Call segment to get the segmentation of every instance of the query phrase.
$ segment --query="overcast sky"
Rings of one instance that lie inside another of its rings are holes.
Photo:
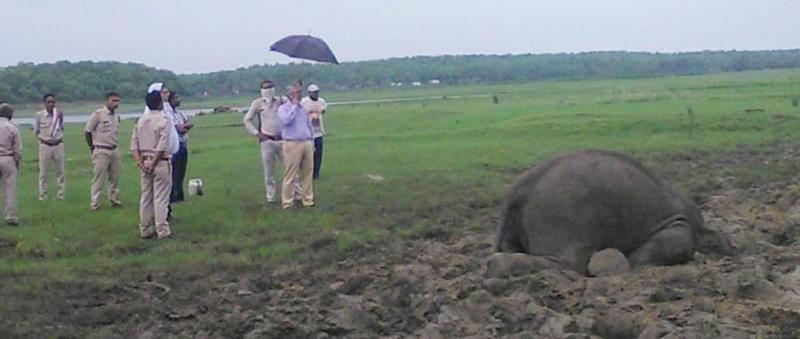
[[[13,65],[21,61],[41,63],[62,60],[110,60],[141,63],[182,73],[208,72],[292,60],[267,50],[270,44],[285,35],[310,33],[326,40],[341,62],[420,55],[576,52],[606,50],[665,51],[792,49],[800,47],[800,0],[415,0],[327,0],[305,1],[239,0],[0,0],[0,66]]]

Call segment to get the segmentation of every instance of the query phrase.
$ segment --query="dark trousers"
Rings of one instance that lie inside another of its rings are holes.
[[[313,173],[313,179],[318,179],[320,175],[320,171],[322,162],[323,148],[323,137],[318,137],[314,139],[314,154],[313,158],[314,162]]]
[[[188,159],[188,151],[185,144],[181,144],[178,152],[172,156],[172,189],[170,197],[170,203],[179,202],[184,200],[183,182],[186,174]]]

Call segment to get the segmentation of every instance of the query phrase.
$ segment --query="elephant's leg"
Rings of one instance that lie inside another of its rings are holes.
[[[512,276],[520,276],[530,274],[547,269],[563,269],[565,267],[559,259],[551,256],[536,256],[523,253],[495,253],[489,257],[486,269],[486,277],[491,278],[498,278]]]
[[[636,267],[648,265],[668,265],[684,263],[692,259],[694,247],[693,244],[693,236],[690,227],[681,221],[674,224],[670,225],[655,233],[648,240],[648,241],[628,256],[629,261],[632,267]]]

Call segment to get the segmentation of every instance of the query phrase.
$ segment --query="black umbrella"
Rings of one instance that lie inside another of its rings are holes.
[[[338,60],[325,42],[319,38],[308,35],[292,35],[284,38],[271,45],[270,50],[282,53],[292,57],[317,61],[338,64]]]

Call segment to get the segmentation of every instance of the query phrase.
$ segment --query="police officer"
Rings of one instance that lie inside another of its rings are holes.
[[[10,122],[13,114],[13,108],[9,105],[5,103],[0,103],[0,175],[5,195],[5,217],[8,225],[15,226],[20,223],[17,216],[16,191],[16,182],[21,156],[22,144],[17,126]]]
[[[118,129],[120,118],[116,112],[120,102],[119,94],[115,92],[108,92],[105,96],[105,105],[101,108],[92,113],[84,129],[86,142],[90,150],[94,167],[93,183],[91,189],[91,198],[90,209],[94,211],[100,208],[99,201],[102,189],[103,181],[108,177],[109,187],[108,197],[112,207],[118,207],[122,205],[119,196],[119,178],[121,163],[120,154],[117,148],[118,142]]]
[[[65,199],[65,187],[64,164],[65,159],[63,139],[63,112],[56,107],[56,97],[52,94],[46,94],[43,98],[45,109],[36,113],[34,118],[34,133],[38,139],[39,143],[39,201],[46,200],[48,187],[47,183],[49,171],[51,164],[55,163],[58,185],[57,199]]]
[[[284,103],[286,99],[277,95],[273,84],[270,80],[266,80],[261,83],[261,96],[252,101],[250,108],[244,117],[243,122],[248,132],[252,135],[259,141],[264,171],[264,177],[267,202],[272,203],[277,202],[276,192],[277,184],[275,177],[275,164],[277,160],[283,161],[283,142],[281,134],[281,123],[277,113],[279,106]],[[256,124],[252,123],[254,119],[258,120]]]
[[[140,223],[139,221],[140,236],[145,239],[156,237],[160,239],[169,238],[172,234],[167,219],[167,211],[171,191],[170,136],[174,128],[172,122],[162,114],[163,102],[160,91],[150,91],[146,97],[146,102],[149,112],[143,115],[137,122],[134,128],[131,141],[131,151],[141,172]],[[155,222],[155,229],[151,226]]]

